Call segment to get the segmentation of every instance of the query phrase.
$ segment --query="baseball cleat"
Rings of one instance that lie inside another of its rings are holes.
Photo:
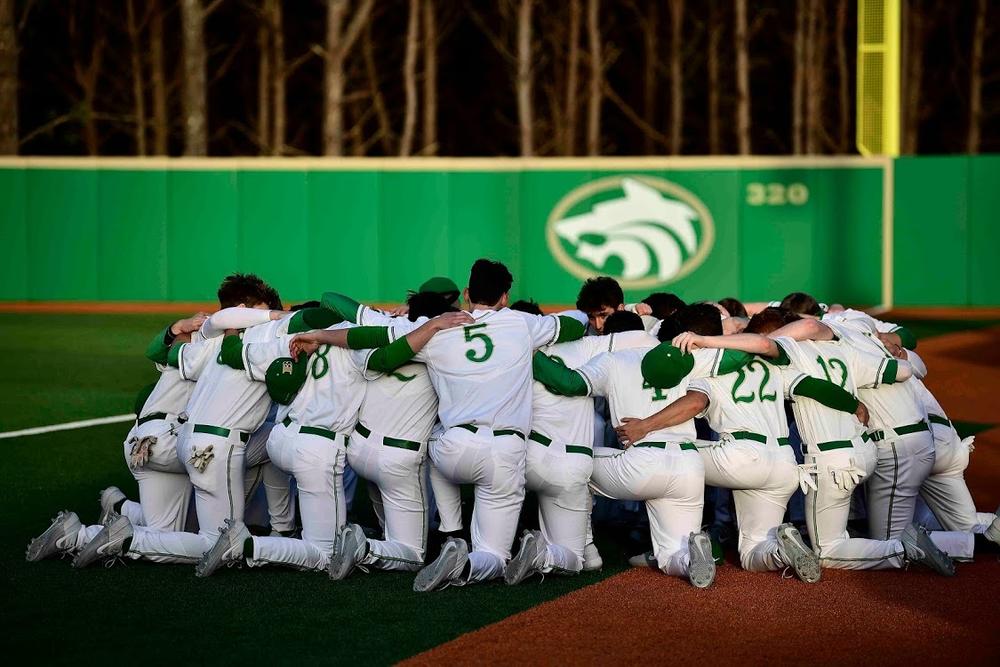
[[[368,552],[368,542],[362,527],[357,524],[347,524],[337,534],[327,568],[328,573],[331,580],[343,580],[364,558]]]
[[[225,519],[226,526],[221,529],[219,537],[209,550],[204,553],[194,569],[197,577],[206,577],[212,574],[223,564],[230,565],[242,559],[244,542],[252,536],[243,521],[234,521],[230,519]]]
[[[783,561],[794,570],[799,579],[808,583],[818,582],[821,576],[820,561],[814,552],[806,546],[798,530],[790,523],[785,523],[778,527],[777,532],[779,554]]]
[[[446,587],[454,580],[460,577],[465,566],[468,562],[468,545],[464,539],[458,538],[449,538],[443,545],[437,558],[418,572],[414,581],[414,592],[425,592]]]
[[[985,538],[996,544],[1000,544],[1000,507],[998,507],[997,514],[984,533]]]
[[[596,571],[602,569],[603,565],[603,560],[599,551],[594,543],[590,542],[586,546],[584,550],[584,554],[582,570],[585,572]]]
[[[50,525],[42,534],[30,541],[26,551],[26,561],[31,562],[36,562],[54,555],[71,551],[75,547],[76,539],[76,534],[82,526],[81,522],[75,513],[65,510],[59,512]]]
[[[117,486],[112,486],[106,488],[100,492],[99,500],[101,509],[98,522],[102,525],[106,525],[113,520],[113,514],[118,514],[114,508],[115,505],[122,501],[127,500],[125,495]]]
[[[944,576],[955,576],[955,565],[951,558],[934,544],[925,528],[912,523],[904,529],[899,538],[903,545],[906,559],[913,562],[919,562],[940,574]]]
[[[716,575],[716,568],[711,539],[706,532],[692,533],[688,538],[689,557],[688,576],[692,585],[698,588],[707,588],[713,583]]]
[[[650,552],[646,552],[630,557],[627,561],[630,567],[658,569],[658,564],[651,551]]]
[[[522,536],[518,554],[507,563],[504,576],[507,585],[516,585],[532,574],[538,572],[543,568],[547,549],[547,545],[539,530],[525,530]]]
[[[94,538],[87,543],[74,559],[71,565],[75,568],[83,568],[100,559],[123,555],[126,540],[130,540],[133,534],[133,527],[128,518],[114,513],[108,522]]]

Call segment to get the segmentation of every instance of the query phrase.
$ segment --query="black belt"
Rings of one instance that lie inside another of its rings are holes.
[[[892,429],[898,437],[899,436],[921,432],[930,430],[927,421],[920,421],[912,424],[896,427]],[[880,430],[870,431],[870,438],[877,442],[887,439],[884,431]]]

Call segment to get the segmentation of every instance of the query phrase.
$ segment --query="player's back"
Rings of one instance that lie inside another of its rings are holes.
[[[437,419],[438,399],[425,364],[419,363],[408,363],[367,383],[364,400],[360,409],[360,422],[370,429],[376,429],[387,436],[418,442],[427,441]]]
[[[534,347],[531,333],[522,313],[503,309],[499,311],[477,310],[471,313],[476,323],[438,332],[415,358],[426,363],[432,383],[438,396],[440,420],[445,429],[464,424],[472,424],[497,430],[514,429],[526,434],[530,425],[531,403],[531,357]]]
[[[190,423],[223,427],[249,433],[253,432],[264,422],[271,403],[264,383],[251,381],[244,370],[238,370],[217,361],[224,336],[218,336],[198,344],[183,348],[180,354],[180,370],[183,376],[198,380],[188,404],[187,410]],[[286,331],[288,318],[249,328],[243,334],[244,344],[272,340]],[[194,378],[186,371],[186,367],[201,369]],[[186,352],[193,358],[196,354],[198,359],[185,360]]]
[[[779,369],[759,358],[755,358],[735,372],[692,380],[688,388],[704,392],[709,396],[709,405],[703,414],[712,430],[721,433],[747,432],[774,438],[786,438],[788,434],[787,420],[784,408],[784,386]]]

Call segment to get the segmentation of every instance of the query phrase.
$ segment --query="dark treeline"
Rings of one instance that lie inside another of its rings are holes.
[[[34,155],[434,155],[854,154],[857,0],[363,0],[0,0],[0,153]],[[1000,152],[1000,49],[992,48],[1000,26],[1000,4],[994,0],[904,0],[902,83],[903,153]]]

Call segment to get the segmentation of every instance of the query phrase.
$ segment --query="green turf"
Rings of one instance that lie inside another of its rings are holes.
[[[600,579],[624,567],[622,551],[602,544],[607,565],[604,572],[568,578],[553,576],[512,587],[494,583],[421,595],[411,592],[413,574],[372,573],[334,584],[321,574],[274,570],[224,570],[206,580],[195,579],[192,566],[168,566],[133,562],[108,569],[72,570],[67,560],[25,564],[24,550],[29,539],[43,530],[58,509],[76,510],[84,521],[96,521],[98,490],[114,483],[136,498],[135,484],[124,465],[121,444],[130,424],[118,424],[0,441],[4,457],[0,482],[5,501],[0,512],[4,535],[0,561],[6,583],[0,620],[4,629],[0,646],[5,656],[34,654],[47,663],[90,663],[103,659],[144,664],[202,662],[223,664],[301,661],[354,661],[377,665],[393,662]],[[129,412],[136,390],[156,376],[141,356],[148,338],[171,318],[164,316],[108,316],[0,315],[0,351],[6,361],[0,381],[1,431]],[[367,499],[360,488],[356,498]],[[370,514],[362,504],[359,514]]]
[[[918,319],[914,320],[891,320],[898,324],[911,330],[918,339],[917,351],[919,352],[919,340],[925,338],[952,333],[959,331],[980,329],[1000,325],[1000,320],[985,319],[981,320],[939,320]]]

